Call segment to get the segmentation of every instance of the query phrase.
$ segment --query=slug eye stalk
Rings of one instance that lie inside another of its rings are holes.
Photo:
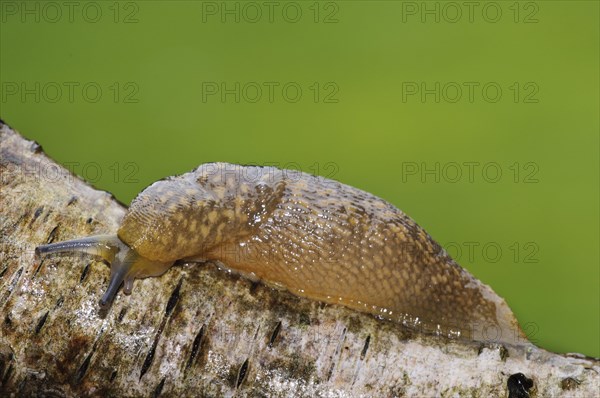
[[[102,258],[110,264],[111,272],[108,288],[98,303],[104,309],[110,306],[120,287],[123,283],[125,294],[131,295],[134,279],[149,276],[156,276],[160,275],[173,264],[147,260],[114,235],[98,235],[89,237],[38,246],[35,253],[40,256],[61,252],[72,253],[80,252],[97,256]]]

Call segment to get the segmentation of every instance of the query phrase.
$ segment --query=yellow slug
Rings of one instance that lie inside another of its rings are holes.
[[[404,213],[389,203],[369,193],[335,181],[299,172],[268,167],[243,166],[224,163],[207,163],[186,174],[161,180],[149,186],[133,200],[116,235],[101,235],[40,246],[36,249],[39,254],[64,251],[81,251],[100,255],[111,264],[110,284],[100,302],[101,306],[109,306],[122,283],[126,294],[130,294],[136,278],[161,275],[178,260],[212,260],[247,277],[289,290],[294,294],[328,303],[339,304],[432,333],[483,341],[491,340],[512,343],[525,340],[516,320],[504,300],[462,268],[426,232]]]

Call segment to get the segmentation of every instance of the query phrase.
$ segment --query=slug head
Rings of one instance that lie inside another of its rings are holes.
[[[79,239],[38,246],[35,251],[39,255],[61,252],[83,252],[101,257],[110,264],[111,270],[109,285],[99,303],[102,308],[107,308],[112,302],[120,286],[124,285],[123,290],[125,294],[131,294],[135,278],[142,278],[150,276],[158,276],[163,274],[174,262],[161,262],[149,260],[141,256],[134,250],[121,241],[116,235],[99,235]]]
[[[161,262],[171,262],[198,253],[201,247],[205,247],[214,241],[214,234],[211,234],[211,227],[216,221],[217,210],[219,202],[212,192],[201,187],[192,180],[181,178],[171,178],[154,183],[145,189],[133,200],[122,222],[117,234],[119,238],[137,252],[148,259]]]
[[[231,169],[232,165],[215,163],[202,166],[192,172],[158,181],[145,189],[133,200],[122,222],[117,234],[120,239],[142,256],[150,260],[162,262],[171,262],[181,259],[201,257],[219,245],[238,242],[244,237],[255,233],[257,226],[271,214],[284,195],[285,185],[281,173],[275,173],[267,168],[253,167],[245,168],[247,174],[237,169]]]

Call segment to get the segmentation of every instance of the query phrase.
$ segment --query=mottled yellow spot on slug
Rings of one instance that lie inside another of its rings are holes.
[[[201,225],[200,228],[200,232],[203,237],[204,237],[208,236],[209,230],[210,230],[208,226],[204,225]]]
[[[224,199],[225,195],[226,188],[223,186],[217,186],[213,188],[213,191],[216,195],[218,199]]]
[[[208,219],[210,223],[214,223],[216,220],[218,215],[216,210],[212,210],[208,215]]]
[[[222,232],[226,225],[225,223],[222,223],[218,225],[216,232],[216,241],[221,241],[222,239]]]

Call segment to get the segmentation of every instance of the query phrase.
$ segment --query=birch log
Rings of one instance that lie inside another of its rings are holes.
[[[38,144],[24,139],[4,123],[0,123],[0,257],[0,396],[39,396],[72,397],[79,396],[332,397],[428,397],[433,396],[508,397],[507,378],[519,372],[532,380],[531,397],[593,397],[599,394],[600,361],[579,355],[558,355],[536,348],[509,348],[455,341],[423,335],[351,310],[303,299],[227,274],[211,264],[180,264],[161,277],[135,281],[133,296],[119,295],[106,314],[99,311],[98,301],[108,281],[109,271],[107,265],[86,255],[55,255],[40,261],[35,259],[34,248],[40,244],[115,231],[126,208],[111,195],[94,189],[47,157]],[[513,398],[529,393],[512,390]]]

